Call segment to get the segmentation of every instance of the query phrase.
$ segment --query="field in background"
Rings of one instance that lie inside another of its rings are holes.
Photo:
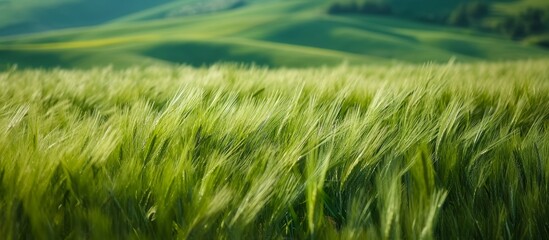
[[[0,234],[10,239],[33,238],[59,239],[70,238],[110,239],[131,238],[169,239],[173,237],[202,239],[235,238],[394,238],[531,239],[549,235],[549,111],[549,61],[540,61],[412,66],[400,64],[388,67],[355,67],[344,65],[332,68],[272,70],[250,66],[216,65],[209,68],[169,67],[132,68],[124,70],[97,68],[88,71],[66,70],[20,70],[13,68],[0,72]]]
[[[395,62],[422,63],[428,61],[445,62],[454,57],[460,62],[495,61],[542,58],[549,56],[549,51],[543,48],[511,40],[496,34],[476,29],[451,27],[439,24],[423,23],[399,16],[390,16],[350,14],[336,15],[326,13],[330,1],[295,0],[289,1],[241,1],[246,3],[238,7],[228,4],[235,1],[212,0],[206,2],[221,2],[217,8],[200,5],[197,1],[163,1],[152,4],[142,0],[130,5],[136,9],[124,9],[124,2],[115,4],[102,0],[95,3],[88,0],[70,1],[70,5],[59,0],[53,0],[39,4],[31,4],[32,0],[4,3],[5,20],[0,19],[0,23],[8,24],[12,21],[21,21],[34,26],[41,22],[53,21],[43,30],[56,30],[25,35],[0,37],[0,68],[16,63],[21,67],[44,67],[87,68],[112,65],[118,67],[158,65],[186,64],[194,66],[210,65],[220,62],[243,62],[272,67],[292,67],[335,66],[342,63],[387,65]],[[513,10],[523,9],[527,6],[543,5],[541,1],[498,2],[488,20],[494,21],[506,14],[514,14]],[[402,4],[400,11],[422,12],[434,8],[449,9],[460,1],[445,2],[429,0],[427,4]],[[55,23],[74,24],[73,28],[57,30]],[[101,9],[109,9],[110,18],[100,18],[92,14],[100,15]],[[67,16],[54,11],[62,11],[72,13]],[[18,27],[23,32],[31,27]],[[193,9],[199,12],[195,14],[189,14]],[[40,7],[49,3],[48,8]],[[91,4],[96,8],[85,7]]]

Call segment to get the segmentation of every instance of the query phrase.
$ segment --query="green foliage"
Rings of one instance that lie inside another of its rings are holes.
[[[448,17],[448,23],[452,25],[464,27],[469,26],[477,22],[484,17],[489,13],[489,6],[487,3],[478,1],[463,3],[457,6]]]
[[[434,1],[426,0],[411,0],[373,1],[336,1],[329,5],[328,12],[332,14],[361,13],[365,13],[390,14],[399,18],[413,20],[440,25],[454,26],[497,33],[515,40],[521,40],[528,37],[541,35],[547,33],[549,24],[549,18],[548,9],[549,5],[534,1],[511,1],[507,2],[495,1],[473,0]],[[545,46],[544,41],[535,41],[536,45]]]
[[[533,44],[547,48],[549,48],[549,37],[547,36],[543,37],[542,37],[531,40],[532,45]]]
[[[549,11],[540,9],[533,8],[529,8],[517,16],[510,16],[506,18],[500,23],[499,27],[500,31],[508,36],[513,38],[518,39],[534,34],[540,33],[549,28]]]
[[[19,70],[14,67],[0,73],[0,235],[7,239],[276,239],[338,238],[347,239],[407,239],[458,238],[462,239],[541,238],[548,235],[549,201],[549,135],[548,126],[549,92],[547,60],[537,61],[419,66],[399,65],[378,68],[341,66],[332,68],[270,70],[251,66],[216,65],[208,68],[154,67],[124,69],[98,68],[86,71],[66,70]]]

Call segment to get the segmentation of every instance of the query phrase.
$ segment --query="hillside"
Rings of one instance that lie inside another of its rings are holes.
[[[452,58],[468,62],[492,60],[505,60],[546,57],[549,52],[541,48],[517,43],[493,34],[466,29],[415,22],[404,19],[386,16],[348,14],[344,15],[333,15],[325,13],[329,1],[247,1],[245,5],[233,8],[220,7],[217,11],[206,11],[201,14],[187,14],[173,15],[174,9],[184,13],[185,7],[196,6],[197,2],[183,1],[166,3],[112,19],[106,23],[83,28],[76,28],[28,35],[0,37],[0,64],[14,64],[31,67],[91,67],[101,65],[121,66],[182,63],[196,66],[209,65],[218,62],[243,62],[276,67],[302,67],[340,64],[346,62],[353,64],[386,64],[398,61],[415,63],[428,61],[445,62]]]
[[[110,20],[169,2],[174,0],[119,0],[115,1],[103,0],[0,0],[0,36],[48,31],[63,28],[89,26],[105,23]]]

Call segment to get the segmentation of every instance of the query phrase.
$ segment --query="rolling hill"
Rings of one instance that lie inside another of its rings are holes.
[[[97,0],[93,1],[85,0],[44,0],[40,1],[34,0],[0,0],[0,36],[26,33],[41,32],[55,29],[84,26],[89,26],[104,23],[115,18],[143,10],[172,1],[173,0],[157,0],[153,1],[143,0],[119,0],[114,3],[108,0]]]
[[[539,47],[531,46],[505,39],[498,35],[467,29],[415,22],[396,17],[369,15],[331,15],[326,13],[327,1],[248,1],[244,2],[212,0],[209,5],[199,1],[157,1],[153,4],[144,0],[135,2],[131,8],[115,7],[101,18],[92,18],[98,10],[90,9],[87,16],[74,11],[72,17],[57,17],[59,24],[73,24],[76,28],[60,29],[43,32],[0,37],[0,65],[17,64],[22,67],[73,67],[84,68],[107,65],[122,66],[160,64],[187,64],[195,66],[208,65],[220,62],[243,62],[275,67],[303,67],[340,64],[344,62],[351,64],[390,64],[395,61],[416,63],[429,61],[442,62],[454,58],[460,61],[472,62],[476,61],[542,58],[548,56],[549,51]],[[52,1],[63,9],[75,4],[71,9],[86,9],[87,1]]]

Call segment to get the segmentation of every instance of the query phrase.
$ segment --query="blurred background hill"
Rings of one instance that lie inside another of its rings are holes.
[[[342,64],[385,64],[395,62],[447,61],[454,57],[459,61],[481,61],[538,58],[549,56],[549,1],[543,0],[468,0],[290,0],[121,0],[117,1],[97,0],[0,0],[0,65],[16,64],[23,67],[72,67],[83,68],[108,65],[121,66],[159,64],[187,64],[195,66],[209,65],[219,62],[243,62],[275,67],[303,67]]]

